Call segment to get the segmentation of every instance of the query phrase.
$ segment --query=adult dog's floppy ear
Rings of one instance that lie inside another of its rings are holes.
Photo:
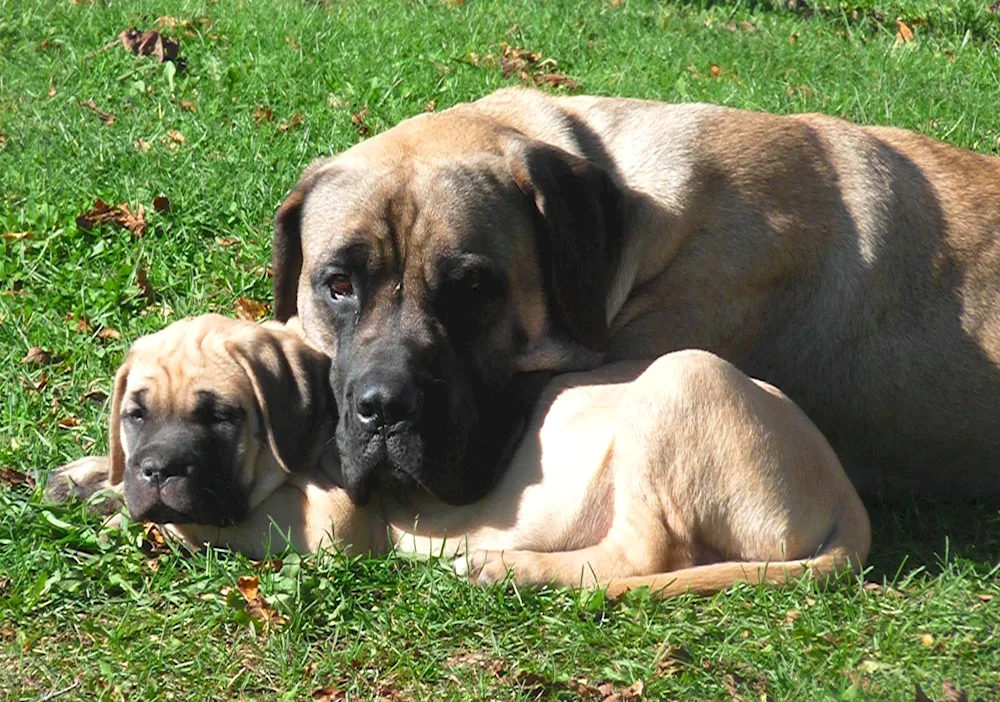
[[[272,262],[274,304],[274,315],[277,320],[283,322],[297,314],[297,294],[303,259],[301,232],[302,208],[319,172],[330,159],[321,159],[314,162],[304,171],[295,187],[279,207],[275,215],[273,241]]]
[[[111,485],[117,485],[121,483],[124,477],[125,467],[125,456],[121,438],[121,412],[128,376],[132,362],[131,352],[119,368],[116,374],[112,397],[111,414],[109,430],[109,447],[110,459],[108,480]]]
[[[331,422],[335,421],[336,413],[328,380],[330,361],[328,357],[287,332],[272,332],[259,329],[243,340],[226,342],[226,349],[242,368],[250,380],[263,420],[268,443],[280,466],[287,472],[305,472],[314,466],[325,443],[332,433]]]
[[[608,331],[606,307],[611,278],[620,257],[623,234],[623,198],[620,190],[608,173],[591,162],[551,145],[513,136],[504,149],[517,186],[533,200],[541,219],[538,243],[545,284],[556,315],[557,328],[576,342],[594,350],[602,348]]]

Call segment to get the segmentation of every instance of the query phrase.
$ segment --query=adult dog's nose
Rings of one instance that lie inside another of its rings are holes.
[[[416,423],[419,419],[423,404],[423,394],[415,385],[400,374],[373,374],[359,380],[355,392],[355,412],[360,426],[366,431],[373,434],[389,429],[400,429]]]
[[[168,456],[160,454],[145,456],[139,465],[142,475],[147,479],[161,484],[171,477],[189,475],[193,468],[188,460],[180,456]]]

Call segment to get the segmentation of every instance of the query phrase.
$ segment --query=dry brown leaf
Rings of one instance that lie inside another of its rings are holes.
[[[934,637],[928,633],[924,633],[921,637],[921,644],[927,647],[933,646],[934,642]]]
[[[318,688],[312,691],[311,698],[314,702],[345,702],[347,698],[345,693],[335,686],[327,686],[329,687]]]
[[[83,107],[87,108],[99,117],[106,126],[113,125],[116,119],[114,114],[101,110],[96,104],[92,98],[86,102],[78,103]]]
[[[81,317],[77,322],[75,326],[75,330],[80,333],[90,333],[93,329],[93,328],[89,321],[85,317]]]
[[[136,139],[136,146],[137,150],[141,153],[146,153],[150,150],[152,145],[149,141],[141,139]]]
[[[666,644],[659,650],[654,676],[671,676],[680,672],[682,664],[691,663],[691,655],[682,647],[670,644]]]
[[[303,118],[299,113],[295,113],[289,122],[283,122],[278,125],[278,129],[283,132],[288,130],[299,126],[303,123]]]
[[[147,305],[153,305],[155,301],[155,291],[148,278],[146,270],[141,266],[139,266],[136,271],[136,278],[137,284],[142,294],[146,301]]]
[[[143,523],[143,539],[141,544],[141,548],[144,553],[152,556],[170,553],[171,550],[161,529],[157,524],[150,522]]]
[[[798,33],[792,33],[788,38],[788,44],[791,45],[795,43],[796,43],[799,38],[799,37]]]
[[[549,87],[557,88],[564,87],[570,90],[574,90],[578,88],[578,84],[572,79],[562,74],[554,73],[545,73],[543,74],[537,74],[532,78],[537,85],[545,85]]]
[[[18,232],[9,232],[2,235],[3,240],[8,241],[14,241],[27,239],[31,239],[33,236],[33,232],[29,230],[28,231]]]
[[[36,346],[29,349],[25,357],[21,358],[21,363],[38,367],[44,366],[50,364],[53,360],[51,352]]]
[[[107,327],[103,328],[97,332],[97,338],[104,340],[116,340],[121,338],[121,332],[113,328]]]
[[[436,109],[436,99],[431,99],[424,105],[423,110],[425,112],[434,112]]]
[[[153,198],[153,209],[157,212],[164,213],[170,211],[171,207],[171,203],[167,197],[162,195],[158,195]]]
[[[142,238],[145,231],[145,209],[140,203],[134,213],[126,202],[112,207],[100,199],[96,199],[92,209],[76,218],[77,226],[81,229],[88,230],[99,224],[110,222],[129,230],[137,238]]]
[[[915,36],[911,28],[905,23],[901,19],[897,19],[897,26],[896,41],[903,43],[908,43],[914,40]]]
[[[981,593],[976,595],[978,600],[983,603],[989,603],[994,599],[994,595],[985,593]]]
[[[22,379],[23,384],[29,391],[37,393],[42,391],[47,385],[48,379],[47,374],[43,371],[40,375],[38,381],[31,381],[27,379]]]
[[[364,105],[360,111],[351,115],[351,122],[355,127],[359,135],[363,138],[369,135],[370,131],[370,127],[364,122],[368,114],[368,106]]]
[[[237,582],[237,587],[245,602],[245,610],[251,617],[265,623],[271,623],[284,624],[287,620],[282,616],[259,594],[259,578],[252,576],[241,576]]]
[[[0,629],[0,641],[12,641],[15,636],[15,631],[10,628],[5,627]]]
[[[785,617],[785,624],[790,625],[794,623],[794,621],[801,617],[801,612],[797,610],[787,610]]]
[[[173,129],[167,131],[167,136],[169,139],[177,144],[181,144],[185,143],[186,139],[183,134],[178,131]]]
[[[224,247],[228,247],[239,243],[238,239],[234,237],[221,237],[216,239],[217,245]]]
[[[9,487],[20,485],[27,485],[30,489],[34,489],[35,485],[35,481],[32,476],[10,468],[4,467],[0,467],[0,484]]]
[[[181,108],[189,111],[193,113],[197,112],[196,104],[191,101],[185,100],[179,103]]]
[[[106,392],[97,389],[86,392],[82,397],[86,400],[98,404],[102,404],[106,401],[108,396]]]
[[[180,43],[176,40],[164,37],[154,30],[148,30],[144,32],[134,28],[130,28],[122,32],[119,36],[119,40],[125,49],[140,56],[155,56],[160,63],[177,58]]]
[[[259,578],[254,576],[240,576],[237,581],[237,587],[240,593],[244,598],[248,602],[259,596]]]
[[[945,702],[968,702],[968,696],[966,692],[960,689],[953,683],[949,681],[942,682],[942,690],[944,694],[944,698]]]
[[[256,105],[254,112],[254,118],[255,123],[259,124],[263,122],[271,122],[274,118],[273,111],[269,108],[265,107],[262,105]]]
[[[718,65],[712,64],[710,67],[709,73],[710,77],[714,78],[718,78],[721,74],[721,70]]]
[[[63,417],[57,420],[58,426],[68,429],[77,427],[81,424],[81,420],[74,416],[70,415],[70,416]]]
[[[241,297],[235,301],[234,305],[237,317],[247,321],[257,321],[265,317],[270,310],[270,305],[249,298]]]

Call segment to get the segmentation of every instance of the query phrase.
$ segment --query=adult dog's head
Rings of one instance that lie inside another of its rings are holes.
[[[329,359],[290,331],[273,326],[252,324],[215,315],[206,315],[176,322],[165,329],[136,341],[116,376],[111,412],[109,483],[124,483],[125,502],[133,519],[182,524],[191,523],[223,526],[238,522],[286,479],[286,472],[311,470],[319,459],[324,443],[331,441],[335,414],[328,387]]]
[[[610,176],[588,160],[525,134],[472,103],[437,114],[418,116],[333,158],[312,163],[277,213],[274,240],[275,313],[279,320],[298,313],[309,337],[333,359],[330,381],[341,414],[337,432],[346,490],[361,503],[375,484],[394,490],[423,490],[450,504],[473,502],[489,489],[519,400],[519,382],[528,371],[578,369],[596,365],[607,330],[606,299],[621,245],[621,194]]]

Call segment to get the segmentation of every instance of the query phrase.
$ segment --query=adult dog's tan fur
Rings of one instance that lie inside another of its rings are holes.
[[[712,350],[750,374],[777,384],[800,404],[832,442],[859,490],[890,495],[1000,498],[1000,160],[952,147],[906,130],[859,126],[818,114],[777,116],[704,105],[674,105],[630,99],[548,96],[532,90],[504,90],[478,101],[409,120],[335,157],[314,163],[279,212],[275,243],[276,313],[302,315],[307,332],[331,356],[338,342],[316,298],[314,274],[327,256],[352,237],[382,242],[393,236],[410,248],[401,274],[409,284],[448,250],[491,243],[490,254],[509,272],[514,305],[491,343],[501,357],[511,329],[523,336],[516,367],[564,370],[593,364],[597,349],[606,361],[647,358],[690,347]],[[523,201],[524,193],[532,198],[549,232],[536,247]],[[381,323],[364,332],[378,335]]]
[[[652,362],[624,362],[589,372],[564,375],[549,384],[500,483],[479,503],[454,507],[422,495],[401,500],[379,492],[364,508],[355,505],[325,477],[337,473],[335,452],[307,471],[280,458],[274,448],[293,444],[325,446],[332,427],[319,434],[303,420],[274,425],[275,413],[286,410],[290,389],[274,385],[256,393],[229,352],[239,338],[288,354],[299,383],[325,382],[310,366],[325,363],[293,334],[209,316],[169,327],[150,341],[136,343],[127,363],[129,384],[149,389],[151,379],[201,375],[199,383],[173,383],[147,395],[151,413],[176,413],[199,387],[209,387],[244,406],[260,405],[270,426],[245,432],[242,468],[232,477],[251,492],[251,510],[244,520],[232,526],[174,524],[170,529],[190,543],[229,546],[257,558],[289,541],[302,552],[335,543],[353,552],[386,553],[389,549],[456,556],[456,569],[481,584],[501,580],[510,568],[521,584],[608,585],[612,594],[645,585],[665,596],[686,592],[714,592],[740,581],[782,583],[810,568],[821,579],[842,568],[860,568],[870,549],[868,516],[829,445],[802,412],[775,387],[748,378],[724,360],[702,351],[676,352]],[[65,467],[52,478],[51,485],[96,485],[109,476],[108,459],[90,458]],[[270,357],[268,368],[282,368],[282,358]],[[118,392],[120,408],[133,386]]]

